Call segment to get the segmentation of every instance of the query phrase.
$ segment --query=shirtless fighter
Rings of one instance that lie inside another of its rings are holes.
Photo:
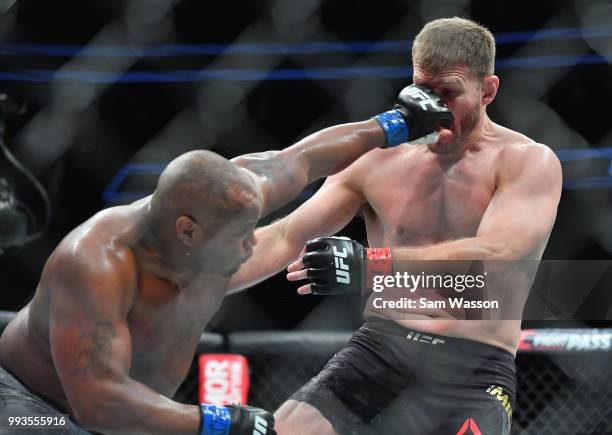
[[[430,87],[455,115],[450,134],[429,145],[407,145],[368,152],[336,176],[329,177],[318,192],[292,214],[255,232],[259,242],[250,261],[233,277],[236,288],[283,268],[298,256],[307,240],[330,235],[342,229],[359,211],[364,215],[370,250],[351,240],[323,237],[307,244],[308,253],[288,267],[290,280],[311,279],[311,283],[297,289],[301,293],[335,294],[361,283],[360,270],[373,269],[387,274],[409,270],[414,260],[540,260],[555,219],[562,184],[560,162],[548,147],[492,122],[485,110],[494,99],[500,82],[494,73],[495,41],[489,30],[464,18],[433,20],[416,36],[412,51],[415,84]],[[366,306],[366,321],[343,349],[331,359],[319,374],[289,399],[275,414],[278,434],[305,435],[373,433],[382,434],[509,434],[516,384],[514,359],[520,336],[520,316],[496,320],[466,320],[469,316],[437,310],[371,310]],[[350,279],[338,280],[334,255],[343,255],[343,270],[349,270]],[[389,139],[401,134],[403,123],[389,125],[379,117]],[[524,297],[508,287],[502,289],[507,300]]]
[[[227,407],[185,405],[170,400],[189,371],[200,335],[225,295],[231,275],[250,257],[256,242],[253,232],[258,219],[298,195],[308,183],[343,169],[362,154],[385,143],[385,134],[378,121],[372,120],[330,127],[306,138],[285,150],[239,156],[231,162],[209,151],[192,151],[177,158],[164,170],[153,195],[132,204],[103,210],[68,234],[48,259],[33,299],[6,328],[0,340],[0,432],[7,428],[8,416],[24,415],[34,417],[64,412],[72,416],[65,433],[86,433],[83,429],[104,433],[148,434],[263,435],[274,433],[272,416],[264,410],[236,405]],[[413,92],[404,93],[398,102],[414,139],[434,132],[439,124],[453,121],[449,109],[437,104],[422,107]],[[32,433],[40,433],[40,428],[33,427]]]

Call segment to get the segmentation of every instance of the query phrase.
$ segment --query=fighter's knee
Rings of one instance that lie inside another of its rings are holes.
[[[308,403],[293,400],[289,400],[282,405],[275,413],[275,428],[278,435],[308,435],[312,434],[323,435],[337,435],[330,423],[318,410]]]

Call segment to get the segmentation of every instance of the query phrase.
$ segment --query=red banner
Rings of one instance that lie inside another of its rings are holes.
[[[249,372],[248,361],[244,356],[235,354],[204,354],[199,357],[199,397],[200,403],[207,403],[222,406],[234,403],[246,404],[248,395],[249,383]]]

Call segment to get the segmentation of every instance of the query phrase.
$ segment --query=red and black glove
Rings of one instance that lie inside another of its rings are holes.
[[[306,252],[303,257],[304,266],[307,272],[307,277],[311,284],[312,294],[335,295],[361,292],[364,289],[371,288],[375,274],[392,274],[392,265],[390,248],[366,248],[356,241],[343,237],[324,237],[310,240],[306,245]]]

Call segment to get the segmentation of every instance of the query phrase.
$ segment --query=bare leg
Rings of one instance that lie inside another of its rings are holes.
[[[330,423],[318,410],[308,403],[292,400],[288,400],[275,412],[275,428],[278,435],[337,435]]]

